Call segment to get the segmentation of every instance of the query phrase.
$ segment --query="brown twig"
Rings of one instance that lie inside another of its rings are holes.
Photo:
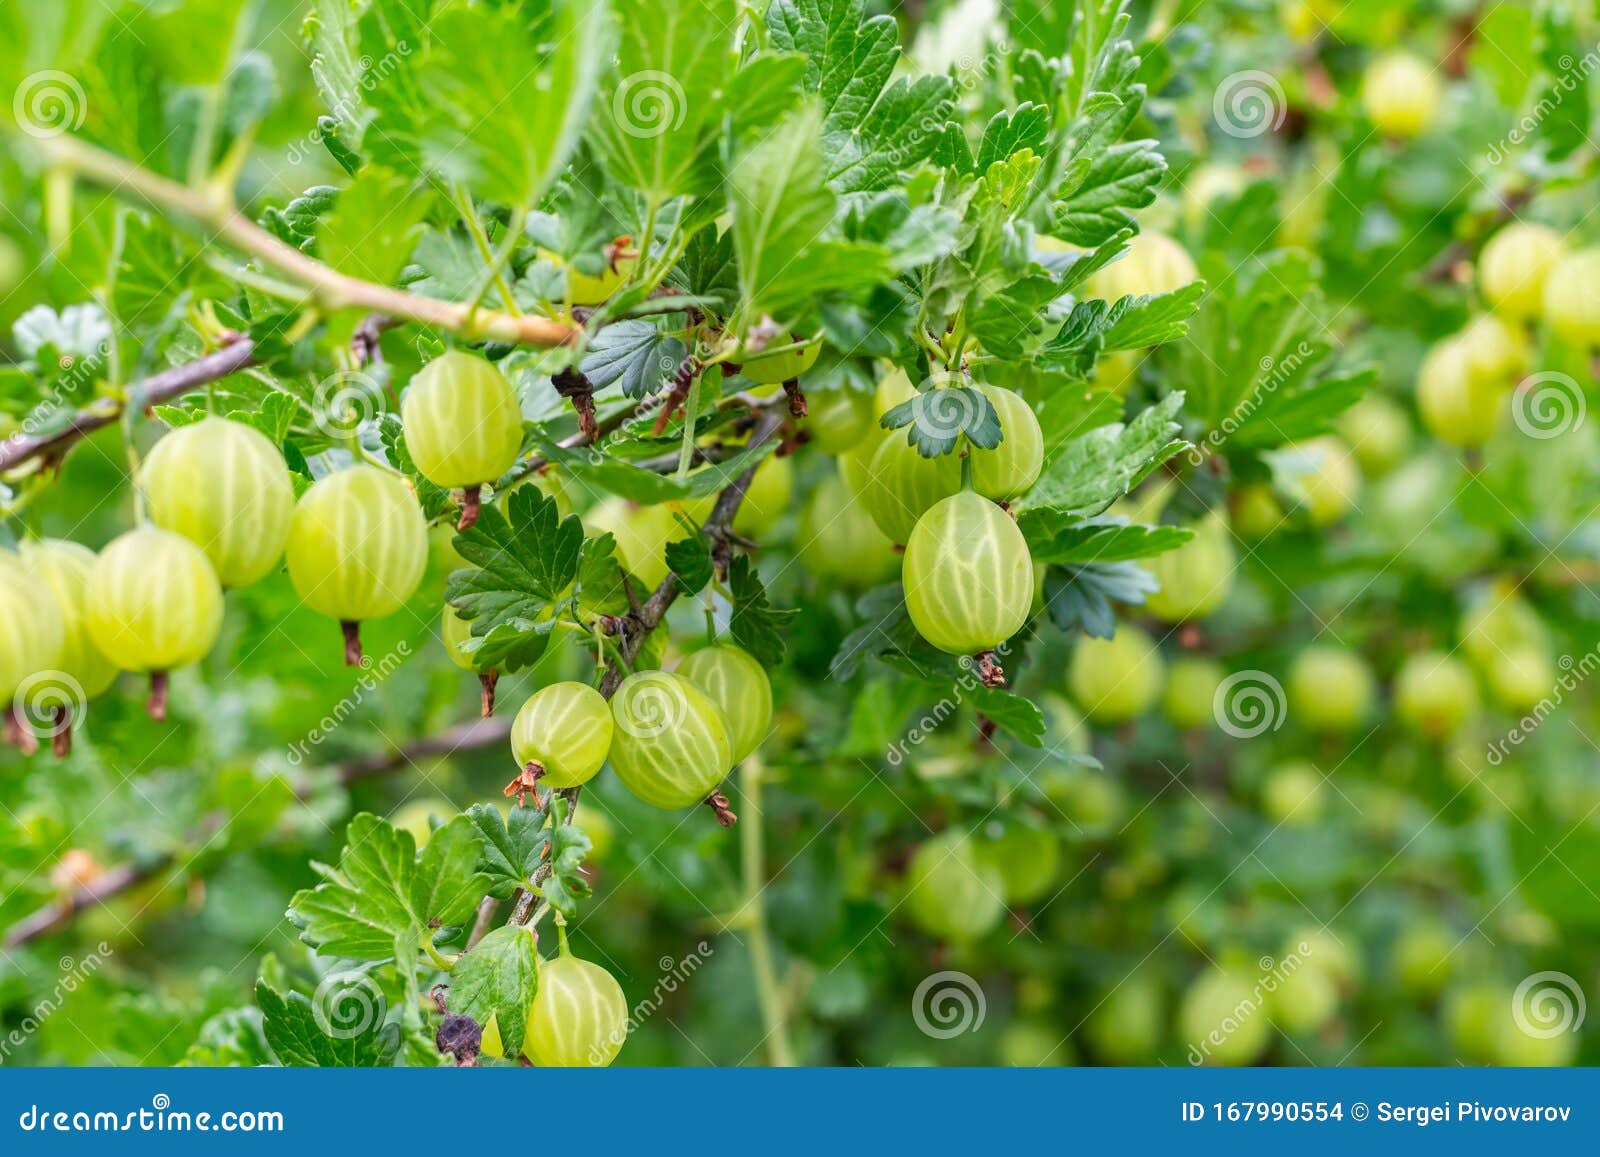
[[[128,404],[144,408],[163,403],[228,376],[255,363],[254,342],[246,337],[241,337],[221,349],[193,361],[157,373],[129,387],[125,402],[103,399],[77,412],[66,426],[49,433],[16,435],[0,443],[0,473],[8,472],[35,458],[57,465],[74,444],[94,431],[116,423]]]

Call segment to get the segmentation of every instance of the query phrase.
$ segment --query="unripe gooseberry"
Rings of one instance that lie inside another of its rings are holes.
[[[1313,730],[1344,732],[1360,727],[1370,711],[1374,696],[1374,680],[1367,663],[1356,651],[1331,645],[1316,645],[1305,648],[1297,655],[1288,673],[1287,692],[1290,717]]]
[[[1193,260],[1181,244],[1166,234],[1153,230],[1146,230],[1133,237],[1123,255],[1091,277],[1088,289],[1092,295],[1113,303],[1123,297],[1171,293],[1197,280],[1200,274]]]
[[[583,515],[583,522],[592,536],[608,531],[613,535],[623,566],[649,588],[657,587],[670,572],[663,552],[669,543],[689,536],[690,532],[681,525],[668,505],[636,505],[620,497],[612,496],[605,499]]]
[[[1298,493],[1312,524],[1322,526],[1336,522],[1352,507],[1360,492],[1361,480],[1359,469],[1348,449],[1340,440],[1332,436],[1323,436],[1286,447],[1284,452],[1293,458],[1296,468],[1292,484]]]
[[[1478,715],[1480,704],[1478,687],[1469,668],[1459,660],[1440,652],[1428,652],[1409,657],[1398,672],[1395,688],[1395,705],[1398,716],[1405,725],[1419,734],[1436,739],[1449,738]]]
[[[990,864],[1000,873],[1003,899],[1009,904],[1024,904],[1040,899],[1052,891],[1059,876],[1062,859],[1060,842],[1055,833],[1042,826],[1019,819],[1008,822],[995,834],[975,841],[974,847],[979,859]]]
[[[1481,446],[1494,434],[1506,409],[1507,392],[1493,381],[1475,378],[1471,372],[1465,348],[1457,337],[1438,342],[1422,362],[1417,381],[1417,404],[1425,427],[1436,437],[1453,445],[1468,447]]]
[[[1547,648],[1548,632],[1537,611],[1515,588],[1511,581],[1501,580],[1494,583],[1470,604],[1463,614],[1458,625],[1462,648],[1476,665],[1486,670],[1503,654],[1525,647]]]
[[[627,1000],[616,980],[600,965],[566,954],[540,963],[537,993],[527,1015],[524,1054],[537,1065],[547,1067],[605,1067],[613,1061],[626,1041],[628,1016]]]
[[[6,715],[13,708],[13,698],[32,676],[61,666],[66,631],[63,611],[47,589],[17,555],[0,548],[0,715]]]
[[[812,574],[854,588],[865,588],[887,580],[899,570],[900,556],[851,491],[840,474],[830,473],[815,485],[803,507],[796,533],[796,549],[802,565]]]
[[[137,479],[153,524],[186,537],[205,552],[224,587],[241,588],[260,580],[276,566],[284,549],[295,504],[294,489],[281,451],[258,430],[239,422],[214,416],[168,432],[144,460]]]
[[[1250,979],[1235,972],[1218,967],[1200,975],[1185,992],[1180,1009],[1179,1024],[1182,1039],[1190,1043],[1190,1063],[1227,1066],[1246,1065],[1257,1060],[1266,1047],[1271,1029],[1270,1019],[1263,1015],[1239,1016],[1241,1006],[1255,1009],[1259,1002],[1257,987]]]
[[[790,457],[770,455],[759,464],[734,515],[732,527],[735,532],[749,538],[759,539],[770,533],[790,506],[794,487],[794,470]],[[718,499],[718,491],[697,498],[685,500],[684,511],[696,523],[704,524],[711,516]],[[686,537],[686,532],[681,532],[673,537]]]
[[[983,384],[979,388],[995,409],[1001,424],[1002,441],[994,448],[970,447],[973,489],[979,494],[997,501],[1009,500],[1026,492],[1038,478],[1043,465],[1043,435],[1038,418],[1019,393],[996,386]]]
[[[1153,1061],[1160,1046],[1163,1030],[1165,996],[1161,985],[1145,975],[1136,975],[1122,981],[1101,996],[1084,1027],[1096,1056],[1104,1062],[1119,1065],[1136,1065]]]
[[[875,417],[881,418],[890,410],[915,396],[918,392],[905,370],[899,367],[893,367],[879,379],[874,398]]]
[[[1324,804],[1324,776],[1315,766],[1303,761],[1294,761],[1274,768],[1269,772],[1262,787],[1261,800],[1263,811],[1267,818],[1276,824],[1303,826],[1314,824],[1322,816]]]
[[[1004,914],[1004,881],[999,869],[979,856],[969,835],[949,830],[922,843],[914,853],[907,871],[907,907],[914,922],[932,935],[954,941],[976,940],[997,927]]]
[[[397,612],[417,589],[428,561],[428,537],[425,516],[405,480],[375,466],[360,465],[323,477],[305,492],[295,510],[285,553],[291,581],[307,607],[339,621],[346,636],[346,662],[354,666],[361,661],[358,623]]]
[[[1565,342],[1581,350],[1590,350],[1600,345],[1600,247],[1593,247],[1564,255],[1550,270],[1545,281],[1543,314],[1546,323]]]
[[[845,453],[861,443],[875,429],[874,394],[862,390],[842,388],[808,395],[809,411],[803,424],[810,446],[825,454],[834,455]]]
[[[224,609],[221,587],[211,563],[200,548],[181,535],[152,526],[141,526],[115,539],[99,555],[89,573],[85,594],[86,622],[91,639],[108,660],[122,669],[151,673],[150,714],[159,720],[165,717],[167,671],[200,661],[210,650],[219,635]]]
[[[1234,585],[1237,556],[1225,517],[1214,510],[1195,524],[1193,537],[1175,549],[1153,557],[1145,563],[1146,568],[1160,583],[1159,589],[1147,596],[1146,605],[1157,618],[1173,623],[1205,617],[1222,604]]]
[[[1549,696],[1556,687],[1557,673],[1548,651],[1537,645],[1525,645],[1507,650],[1485,668],[1484,673],[1491,693],[1501,705],[1515,712],[1527,711]]]
[[[1364,473],[1374,477],[1390,470],[1404,458],[1411,442],[1411,423],[1404,409],[1385,394],[1373,393],[1366,396],[1339,417],[1338,432],[1351,449]]]
[[[1281,527],[1285,518],[1284,508],[1269,483],[1252,483],[1238,488],[1230,497],[1231,525],[1240,536],[1249,540],[1258,540],[1266,537]]]
[[[740,762],[760,745],[770,730],[773,705],[771,685],[765,670],[747,651],[731,644],[715,644],[692,653],[679,664],[676,673],[698,688],[721,710],[727,726],[732,763]]]
[[[658,670],[633,673],[622,681],[610,704],[615,727],[610,756],[613,767],[625,787],[643,802],[662,809],[676,809],[702,802],[734,765],[728,724],[719,707],[690,681],[678,675]]]
[[[1530,355],[1527,341],[1494,314],[1480,314],[1470,320],[1457,336],[1465,354],[1467,366],[1474,383],[1509,389],[1526,370]]]
[[[22,565],[31,577],[50,593],[59,614],[62,627],[62,643],[55,666],[79,684],[85,700],[101,695],[115,680],[119,669],[98,648],[88,631],[86,600],[89,577],[96,560],[95,552],[80,544],[60,539],[26,540],[21,547]]]
[[[821,350],[821,341],[815,341],[798,349],[779,352],[753,354],[741,363],[740,374],[748,380],[763,386],[776,386],[798,378],[812,368],[818,360]],[[800,339],[791,337],[788,341],[780,340],[770,343],[775,346],[793,344]]]
[[[595,688],[575,681],[564,681],[544,686],[527,699],[517,713],[511,731],[511,745],[519,768],[536,763],[541,770],[540,783],[558,789],[577,787],[591,779],[605,763],[610,751],[614,729],[610,706]]]
[[[1034,581],[1031,556],[1025,540],[1013,519],[990,500],[968,490],[939,501],[920,518],[907,541],[902,570],[907,610],[914,626],[927,641],[949,654],[970,655],[988,651],[1009,639],[1025,623],[1032,602]]]
[[[516,393],[499,368],[482,358],[456,349],[434,359],[413,377],[400,402],[406,446],[421,475],[444,489],[465,489],[467,495],[459,528],[466,529],[476,520],[478,495],[481,485],[497,480],[514,466],[522,443],[522,416]]]
[[[1128,721],[1142,714],[1152,706],[1161,692],[1164,678],[1164,665],[1154,639],[1133,624],[1121,623],[1110,640],[1086,636],[1076,643],[1068,675],[1069,691],[1075,703],[1093,721],[1112,723]]]
[[[621,287],[637,265],[638,255],[633,246],[631,237],[621,236],[604,246],[604,265],[597,274],[584,273],[554,252],[541,248],[537,250],[537,255],[559,267],[565,272],[567,301],[572,305],[590,307],[603,304]]]
[[[1396,977],[1404,991],[1413,997],[1430,998],[1441,992],[1451,979],[1456,949],[1460,938],[1435,921],[1411,922],[1402,930],[1394,945],[1393,964]]]
[[[926,458],[908,442],[905,430],[896,430],[882,438],[861,476],[858,491],[862,504],[882,532],[894,543],[906,543],[921,516],[936,503],[956,493],[961,487],[961,465],[955,453]]]
[[[1560,234],[1544,225],[1519,221],[1508,224],[1488,240],[1479,257],[1477,270],[1480,289],[1485,299],[1496,312],[1514,322],[1525,323],[1537,319],[1544,309],[1546,280],[1563,255],[1566,246]]]
[[[479,671],[477,656],[478,647],[469,646],[473,638],[470,622],[459,615],[448,603],[442,610],[440,634],[447,655],[457,667],[477,673],[481,689],[480,700],[482,717],[489,718],[494,712],[498,672],[492,667]]]
[[[1273,1023],[1284,1032],[1294,1037],[1314,1034],[1330,1021],[1339,1009],[1339,988],[1329,973],[1313,958],[1292,971],[1285,971],[1269,998],[1268,1012]]]
[[[1213,203],[1223,198],[1236,196],[1245,189],[1249,181],[1243,169],[1233,164],[1207,163],[1197,167],[1184,181],[1181,197],[1182,215],[1189,230],[1197,232],[1204,228]]]
[[[1222,665],[1212,659],[1196,656],[1183,656],[1172,661],[1168,668],[1163,700],[1163,712],[1174,726],[1184,729],[1193,729],[1212,724],[1215,718],[1214,702],[1217,690],[1225,678]]]
[[[1415,137],[1431,125],[1437,115],[1441,92],[1441,86],[1431,67],[1416,58],[1404,53],[1395,52],[1384,55],[1370,64],[1363,77],[1361,95],[1364,109],[1376,129],[1383,135],[1400,138]]]

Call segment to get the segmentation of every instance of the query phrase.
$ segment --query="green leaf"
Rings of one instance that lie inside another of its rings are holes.
[[[1113,144],[1096,158],[1069,200],[1058,205],[1052,234],[1069,243],[1086,247],[1098,246],[1132,222],[1132,211],[1152,204],[1168,168],[1153,139]]]
[[[531,485],[513,488],[504,500],[505,513],[495,506],[484,507],[476,524],[453,538],[456,549],[473,567],[453,572],[446,583],[446,598],[471,625],[473,636],[488,636],[502,627],[514,631],[518,637],[541,636],[548,632],[552,606],[568,593],[578,575],[584,537],[581,521],[574,514],[562,519],[556,502]]]
[[[806,55],[805,89],[818,97],[823,115],[819,157],[826,160],[828,180],[843,193],[882,189],[900,184],[899,176],[934,154],[954,110],[954,85],[944,76],[903,77],[889,84],[900,55],[898,27],[890,16],[878,15],[864,20],[864,0],[775,0],[767,10],[766,23],[774,48]]]
[[[711,192],[717,183],[718,134],[723,109],[717,95],[735,66],[734,35],[741,25],[736,0],[658,0],[650,5],[649,18],[624,20],[615,66],[600,98],[595,141],[610,173],[656,201]]]
[[[485,804],[474,804],[466,813],[481,834],[483,859],[481,868],[492,882],[486,891],[500,899],[508,898],[517,888],[530,886],[533,874],[540,865],[548,839],[543,829],[548,816],[544,809],[526,806],[516,806],[509,809],[509,816],[503,816],[498,808]]]
[[[1041,740],[1045,732],[1045,719],[1038,706],[1025,697],[1001,688],[989,688],[980,683],[966,689],[965,694],[972,706],[982,714],[1028,746],[1037,748],[1042,746]]]
[[[381,285],[392,285],[407,262],[418,239],[421,223],[429,209],[430,198],[397,173],[370,164],[338,195],[332,206],[316,223],[317,250],[322,260],[340,272]]]
[[[331,186],[313,186],[280,209],[268,207],[259,222],[282,241],[309,254],[315,253],[316,239],[323,217],[329,213],[339,195],[339,190]]]
[[[729,179],[729,204],[741,297],[753,323],[764,313],[783,326],[814,305],[816,298],[829,292],[875,285],[888,275],[889,257],[881,246],[842,242],[828,237],[834,225],[837,198],[825,181],[820,118],[810,106],[786,119],[761,141],[737,155]]]
[[[1019,526],[1028,542],[1034,564],[1078,564],[1118,562],[1154,556],[1176,548],[1194,536],[1192,529],[1168,525],[1154,526],[1128,523],[1126,519],[1116,516],[1103,516],[1087,519],[1065,518],[1052,509],[1025,510],[1019,517]]]
[[[318,866],[325,881],[294,896],[288,916],[302,929],[302,940],[326,953],[361,960],[393,959],[401,939],[431,937],[439,927],[458,925],[470,919],[490,880],[478,870],[481,840],[470,819],[461,815],[434,831],[419,858],[412,835],[369,813],[360,813],[351,820],[337,870]]]
[[[324,1010],[320,1019],[312,1000],[297,991],[282,996],[264,981],[258,981],[254,992],[262,1014],[262,1028],[267,1043],[281,1065],[309,1067],[373,1067],[390,1065],[398,1047],[399,1035],[396,1026],[386,1024],[381,1015],[371,1017],[371,1022],[352,1036],[340,1028],[337,1036],[330,1036],[321,1025],[328,1022],[328,1012]],[[372,996],[368,988],[371,981],[359,981],[359,993],[364,999]]]
[[[728,578],[733,605],[730,628],[735,640],[765,667],[775,668],[781,665],[786,647],[783,633],[800,612],[793,609],[779,610],[770,605],[765,589],[746,555],[736,555],[730,564]]]
[[[665,559],[683,593],[692,595],[700,591],[712,580],[713,564],[709,543],[705,535],[693,530],[689,537],[668,543],[664,551]]]
[[[682,340],[664,333],[658,326],[642,320],[622,320],[602,327],[581,362],[581,370],[597,390],[617,384],[628,397],[638,399],[654,393],[663,388],[682,364],[687,352]]]
[[[1068,632],[1079,629],[1094,637],[1109,638],[1114,634],[1116,624],[1113,604],[1118,603],[1138,605],[1159,588],[1159,581],[1146,569],[1134,561],[1108,563],[1096,563],[1079,566],[1051,566],[1046,573],[1045,594],[1048,613],[1057,627]]]
[[[1185,396],[1177,391],[1141,413],[1132,423],[1100,427],[1074,439],[1049,459],[1038,481],[1017,504],[1018,509],[1047,508],[1084,516],[1097,514],[1134,487],[1154,469],[1187,446],[1175,436],[1179,429],[1175,419]]]
[[[592,842],[587,833],[567,819],[566,801],[557,796],[551,805],[554,811],[550,852],[551,875],[543,883],[543,897],[554,909],[570,919],[577,914],[578,900],[590,895],[591,887],[582,869],[584,859],[592,848]]]
[[[998,415],[988,398],[976,388],[944,386],[926,390],[886,411],[881,420],[882,427],[891,430],[909,426],[907,440],[924,458],[932,458],[952,452],[964,433],[978,447],[992,449],[1000,444],[1002,433]]]
[[[538,990],[538,957],[534,929],[520,925],[508,925],[493,929],[457,960],[449,985],[448,1000],[451,1013],[470,1017],[483,1028],[493,1018],[498,1028],[506,1057],[515,1057],[521,1053],[528,1011]]]

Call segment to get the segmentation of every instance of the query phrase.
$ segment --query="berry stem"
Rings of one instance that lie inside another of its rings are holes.
[[[159,722],[166,720],[169,694],[169,676],[167,670],[151,671],[149,678],[149,695],[147,701],[147,711],[150,718]]]
[[[492,669],[479,675],[479,679],[481,687],[481,718],[490,718],[494,713],[496,697],[496,690],[499,674],[497,670]]]
[[[464,532],[476,524],[481,512],[481,503],[482,489],[481,485],[467,486],[463,491],[462,509],[456,528],[458,532]]]
[[[344,641],[344,661],[346,666],[352,667],[361,666],[363,659],[363,651],[360,636],[360,627],[359,622],[352,620],[342,620],[340,625]]]
[[[72,707],[64,704],[53,708],[52,752],[58,758],[65,758],[71,754],[72,746]]]

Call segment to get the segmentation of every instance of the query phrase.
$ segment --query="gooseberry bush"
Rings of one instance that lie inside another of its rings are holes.
[[[0,689],[9,748],[0,756],[0,1023],[21,1026],[5,1058],[52,1063],[599,1066],[620,1063],[1571,1063],[1600,933],[1597,710],[1600,454],[1589,410],[1600,329],[1592,12],[1447,0],[1011,0],[1005,3],[366,0],[5,3],[0,8],[11,110],[0,174],[6,367],[0,370]]]

